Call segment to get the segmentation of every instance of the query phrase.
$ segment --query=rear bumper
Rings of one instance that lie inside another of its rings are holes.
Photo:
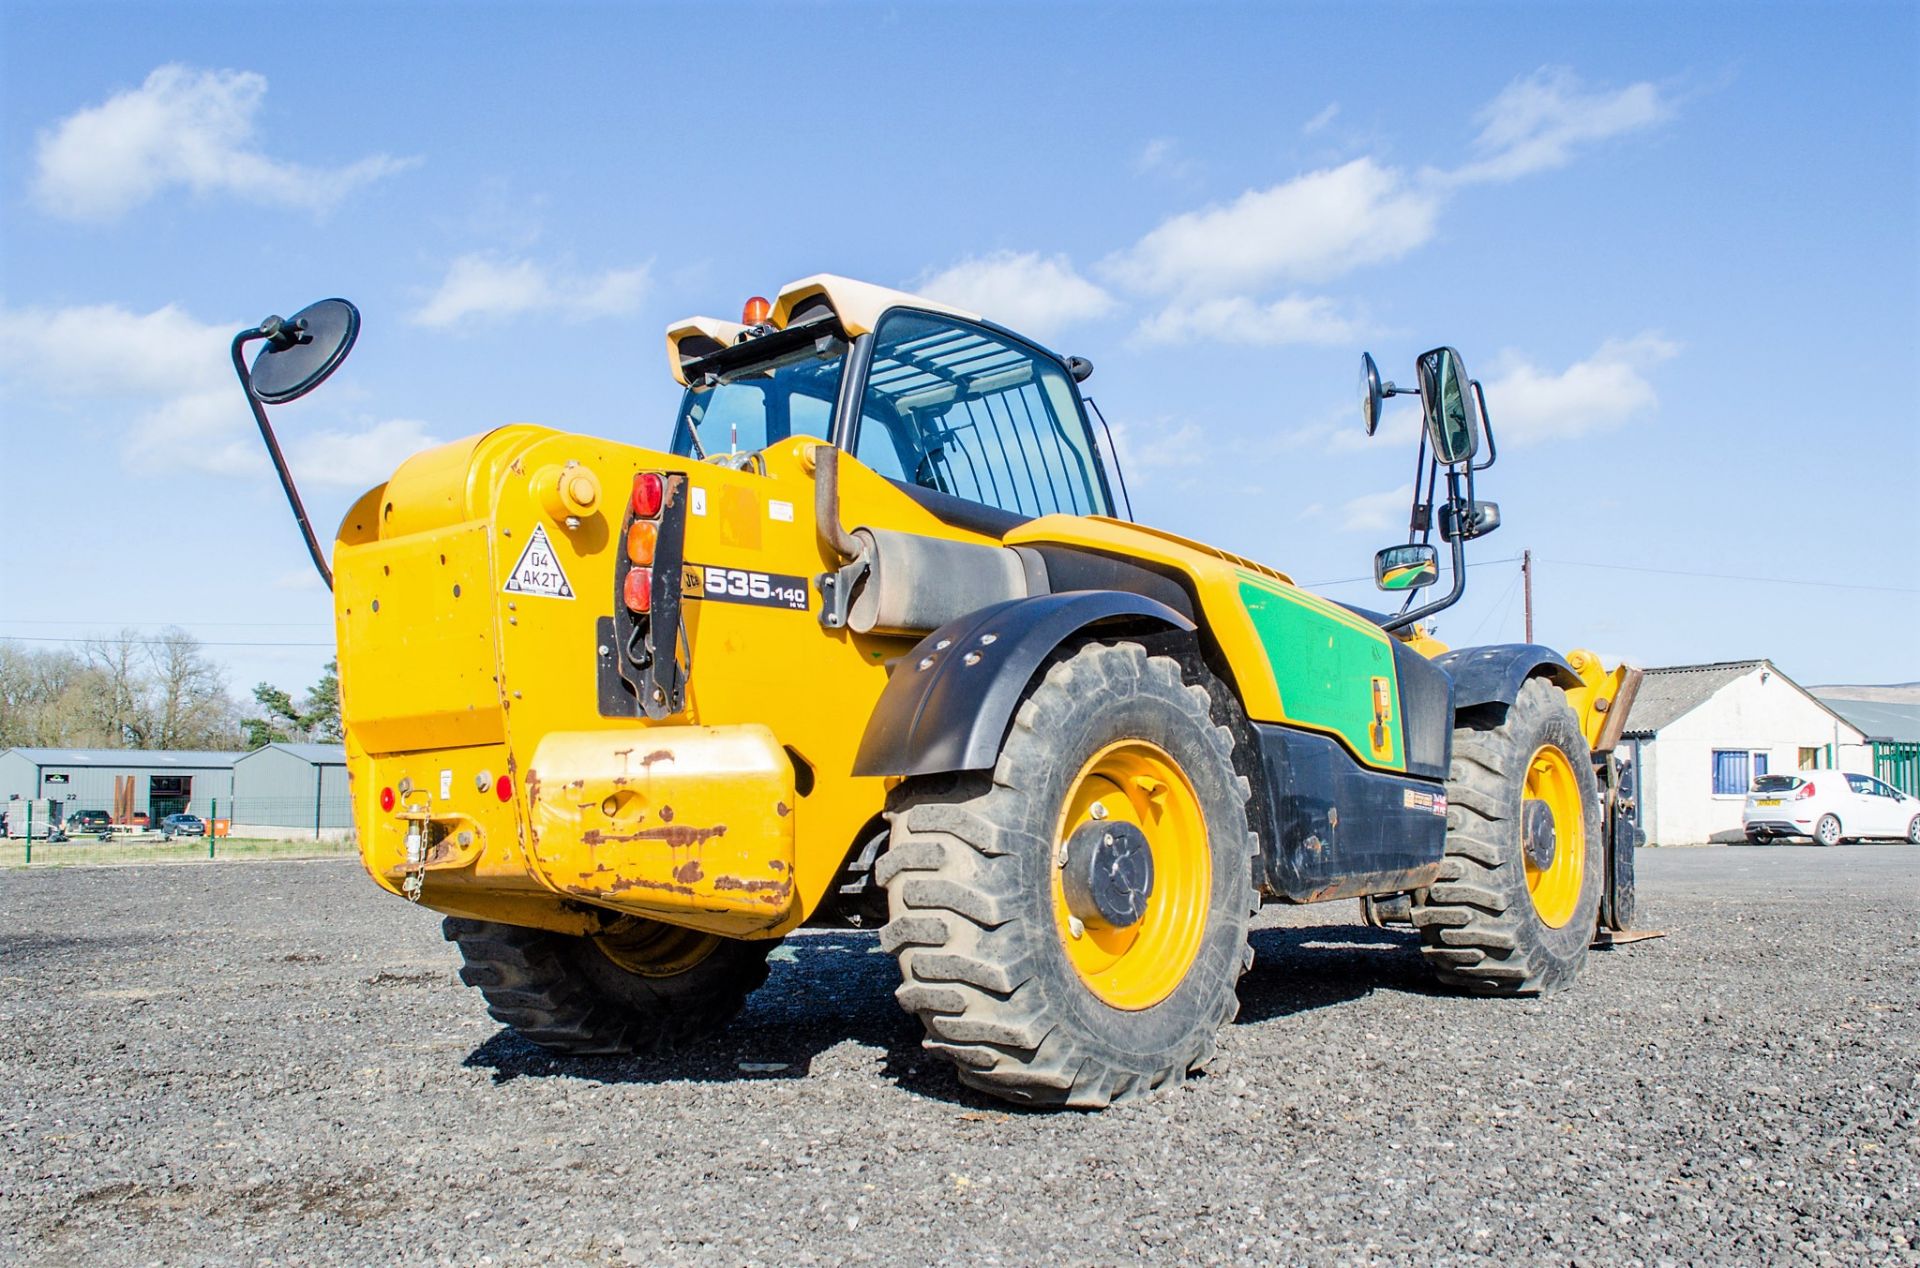
[[[1812,831],[1812,819],[1801,823],[1781,816],[1772,818],[1754,818],[1745,820],[1744,825],[1745,831],[1750,834],[1761,833],[1772,835],[1810,835]]]
[[[787,922],[795,904],[793,767],[776,737],[763,725],[722,726],[643,726],[545,735],[522,772],[502,744],[366,758],[354,781],[364,863],[381,886],[401,894],[410,873],[420,875],[422,904],[453,914],[578,932],[599,924],[598,908],[734,936],[751,936]],[[395,793],[392,810],[380,809],[384,791]],[[498,796],[502,774],[507,774],[508,798]]]

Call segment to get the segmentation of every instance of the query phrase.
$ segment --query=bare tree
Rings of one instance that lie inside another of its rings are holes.
[[[226,692],[223,673],[205,657],[198,641],[179,627],[170,627],[147,645],[153,676],[145,695],[148,745],[165,749],[213,747],[233,742],[236,731],[236,710]]]

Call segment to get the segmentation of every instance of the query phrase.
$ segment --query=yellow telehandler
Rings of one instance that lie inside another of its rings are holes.
[[[1394,386],[1363,358],[1363,421],[1371,434],[1388,395],[1418,392],[1425,417],[1410,540],[1376,556],[1375,579],[1401,606],[1381,614],[1309,594],[1276,568],[1132,521],[1115,457],[1080,387],[1093,370],[969,311],[823,274],[749,301],[739,322],[693,317],[667,330],[668,367],[686,392],[664,449],[516,423],[418,453],[351,505],[328,557],[313,533],[264,408],[308,393],[338,367],[360,330],[354,306],[332,299],[237,334],[232,359],[315,563],[334,591],[347,753],[360,852],[376,885],[439,911],[493,1017],[559,1054],[654,1052],[708,1034],[738,1013],[780,937],[804,925],[873,926],[901,969],[898,998],[966,1083],[1019,1103],[1097,1107],[1180,1082],[1209,1059],[1251,958],[1249,923],[1260,903],[1360,899],[1370,922],[1410,924],[1442,981],[1485,994],[1550,993],[1573,980],[1597,931],[1632,921],[1635,833],[1610,762],[1639,673],[1531,644],[1446,649],[1419,622],[1461,597],[1465,543],[1498,527],[1498,507],[1473,495],[1495,452],[1482,394],[1450,347],[1417,358],[1417,389]],[[1450,589],[1420,603],[1442,574],[1435,530],[1449,552]]]

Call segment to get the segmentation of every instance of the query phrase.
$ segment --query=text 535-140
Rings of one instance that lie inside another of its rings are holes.
[[[686,598],[742,603],[804,611],[809,609],[808,584],[804,577],[688,563],[683,570],[682,595]]]

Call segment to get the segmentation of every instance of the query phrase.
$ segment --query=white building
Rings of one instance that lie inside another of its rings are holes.
[[[1871,774],[1874,764],[1864,733],[1765,660],[1648,669],[1626,724],[1624,751],[1637,771],[1639,821],[1653,845],[1683,845],[1744,841],[1741,812],[1752,778],[1763,773],[1832,768]]]

